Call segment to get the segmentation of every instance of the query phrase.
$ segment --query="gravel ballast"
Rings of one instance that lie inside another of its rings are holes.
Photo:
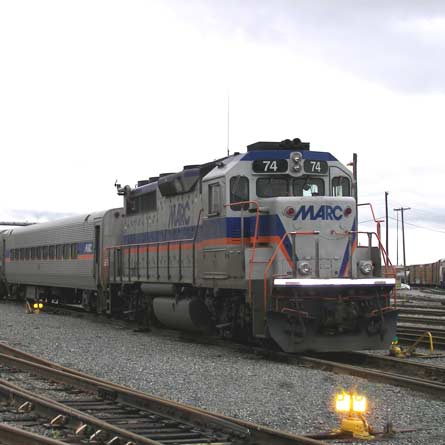
[[[423,428],[417,432],[400,434],[394,438],[372,442],[376,444],[445,444],[445,403],[407,389],[384,384],[369,382],[364,379],[265,360],[254,355],[218,346],[198,344],[184,340],[178,335],[167,332],[137,332],[127,323],[89,315],[84,317],[44,314],[26,314],[23,305],[5,302],[0,307],[0,340],[12,346],[72,368],[155,395],[298,434],[305,434],[331,430],[339,424],[339,417],[332,411],[333,394],[342,389],[355,389],[368,396],[370,406],[367,421],[380,431],[388,419],[392,420],[395,429]]]

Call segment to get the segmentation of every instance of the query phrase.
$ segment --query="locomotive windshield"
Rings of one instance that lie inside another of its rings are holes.
[[[266,198],[282,196],[289,196],[289,182],[287,178],[283,177],[263,177],[257,179],[256,185],[257,191],[257,196]]]
[[[324,180],[320,178],[316,177],[306,177],[293,179],[293,196],[324,196]]]
[[[299,178],[275,177],[266,177],[258,178],[256,182],[257,196],[267,198],[285,196],[325,196],[325,186],[323,178],[317,177],[312,177],[308,176]]]
[[[318,176],[304,176],[297,178],[291,178],[283,176],[275,176],[271,177],[261,177],[256,180],[256,191],[258,197],[267,198],[290,196],[325,196],[330,193],[325,188],[325,180]],[[351,196],[350,181],[347,177],[334,177],[332,181],[332,196]]]

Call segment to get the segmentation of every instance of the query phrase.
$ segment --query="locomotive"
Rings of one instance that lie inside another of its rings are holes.
[[[26,298],[70,304],[81,304],[85,309],[100,313],[122,315],[148,325],[154,322],[170,328],[196,331],[259,343],[272,344],[287,352],[352,350],[386,348],[396,335],[397,310],[390,304],[396,281],[379,239],[375,247],[372,233],[365,233],[366,243],[359,246],[357,223],[356,183],[352,172],[330,153],[310,150],[309,144],[295,139],[281,142],[259,142],[249,145],[246,151],[200,165],[186,165],[181,172],[164,174],[139,182],[135,187],[116,185],[118,194],[123,198],[123,207],[5,231],[0,234],[0,293],[9,298]]]

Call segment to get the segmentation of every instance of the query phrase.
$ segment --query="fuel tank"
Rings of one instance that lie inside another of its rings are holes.
[[[153,310],[156,317],[161,323],[167,327],[174,329],[192,331],[206,331],[210,325],[210,320],[209,313],[204,303],[200,300],[196,298],[185,298],[177,301],[172,297],[158,297],[153,299]]]

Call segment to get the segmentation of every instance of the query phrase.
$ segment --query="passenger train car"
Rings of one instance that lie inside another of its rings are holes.
[[[259,142],[248,146],[246,153],[237,153],[206,164],[185,166],[181,172],[160,175],[138,183],[135,188],[116,186],[125,203],[122,208],[6,231],[0,234],[1,279],[4,295],[82,304],[88,309],[107,314],[121,314],[148,324],[156,322],[171,328],[200,331],[257,342],[273,343],[287,352],[344,350],[387,347],[395,335],[397,311],[389,302],[395,283],[394,275],[378,238],[373,242],[373,233],[364,233],[365,245],[358,245],[357,204],[354,196],[355,183],[352,173],[330,153],[310,150],[308,144],[295,139],[281,142]]]

